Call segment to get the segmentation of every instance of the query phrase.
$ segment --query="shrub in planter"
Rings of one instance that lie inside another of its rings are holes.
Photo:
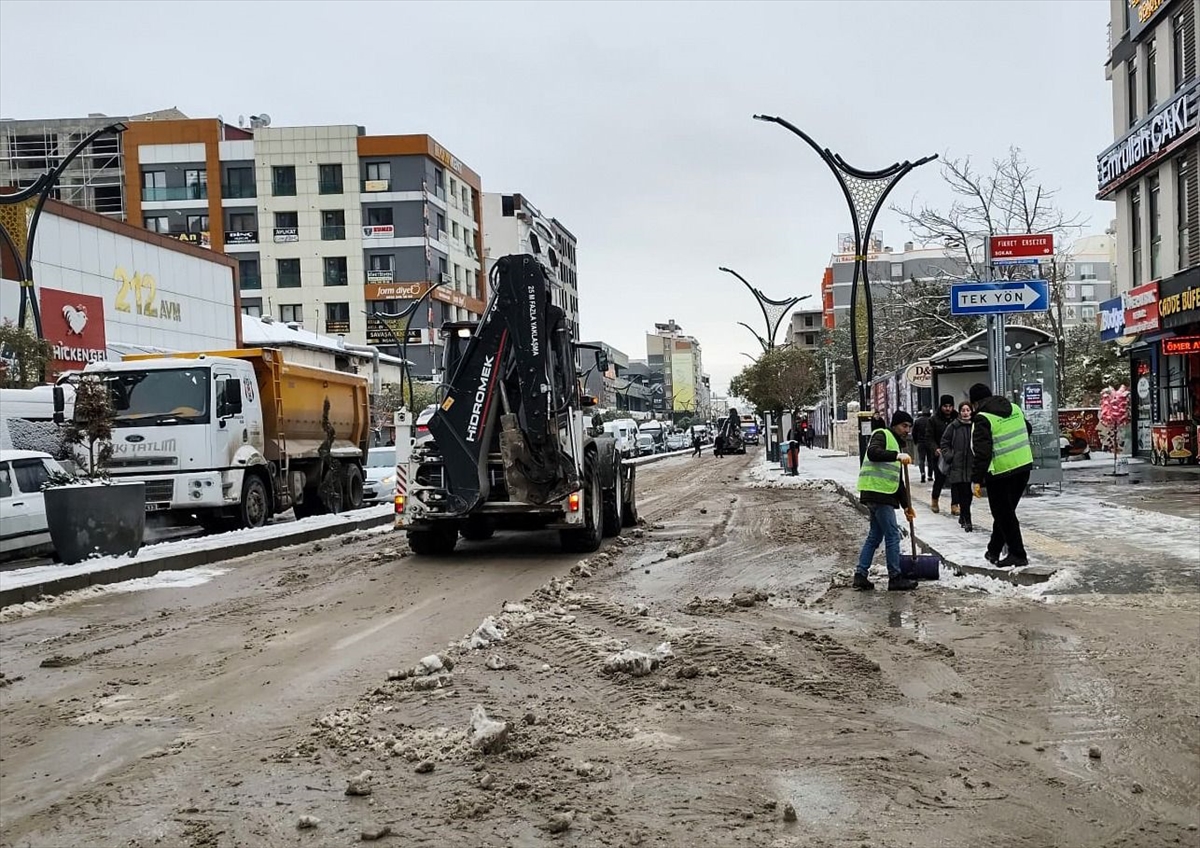
[[[65,440],[82,454],[86,446],[87,461],[82,476],[57,475],[48,482],[43,492],[49,533],[59,558],[63,563],[72,564],[94,556],[136,554],[142,545],[145,525],[145,488],[142,482],[114,482],[107,477],[107,468],[112,455],[111,435],[113,414],[108,385],[101,375],[84,374],[77,378],[74,419],[66,428]]]

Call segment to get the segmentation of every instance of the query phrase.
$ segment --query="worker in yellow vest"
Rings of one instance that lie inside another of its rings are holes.
[[[1028,565],[1028,559],[1016,513],[1017,507],[1028,485],[1033,464],[1031,440],[1032,428],[1020,408],[1003,397],[995,396],[987,385],[980,383],[969,388],[969,398],[974,409],[972,440],[972,479],[975,498],[982,497],[981,486],[986,483],[988,504],[993,518],[993,529],[984,556],[990,562],[999,566],[1016,568]]]
[[[861,551],[852,583],[853,588],[863,590],[875,588],[868,575],[873,557],[881,541],[884,542],[889,591],[905,591],[917,588],[917,581],[903,577],[900,567],[900,532],[894,512],[906,502],[901,467],[912,463],[910,455],[900,450],[908,438],[913,422],[913,417],[901,409],[892,414],[890,427],[873,430],[860,471],[858,482],[860,500],[870,511],[870,529]],[[913,517],[911,507],[905,510],[909,519]]]

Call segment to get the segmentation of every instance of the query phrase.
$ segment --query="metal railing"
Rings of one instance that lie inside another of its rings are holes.
[[[321,240],[345,240],[346,236],[346,229],[345,225],[325,225],[321,227]]]
[[[298,273],[294,274],[278,274],[278,287],[283,288],[297,288],[301,287],[301,275]]]
[[[262,288],[260,274],[245,274],[239,276],[239,282],[241,290],[258,290]]]
[[[297,196],[296,184],[294,181],[285,182],[273,181],[272,186],[272,190],[273,196]]]
[[[323,180],[319,182],[319,193],[323,195],[336,194],[340,194],[344,193],[344,180],[332,181],[327,181]]]
[[[348,273],[344,272],[334,272],[326,271],[324,274],[324,285],[329,286],[344,286],[348,285]]]
[[[193,185],[189,186],[167,187],[142,187],[142,200],[146,202],[204,200],[208,198],[207,185]]]
[[[256,185],[222,184],[222,197],[228,199],[238,199],[257,198]]]

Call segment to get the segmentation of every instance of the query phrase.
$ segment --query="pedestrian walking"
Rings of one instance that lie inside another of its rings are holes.
[[[930,417],[932,413],[931,410],[920,410],[914,422],[911,435],[916,448],[917,462],[920,472],[920,482],[924,484],[927,480],[927,468],[931,477],[936,458],[928,443]]]
[[[786,466],[790,476],[798,476],[798,467],[799,447],[802,439],[802,435],[798,425],[794,424],[789,428],[785,439],[786,457],[787,461]]]
[[[946,476],[941,470],[939,461],[941,454],[940,444],[946,429],[957,416],[953,395],[945,394],[940,397],[939,411],[930,417],[926,441],[932,460],[933,483],[930,510],[935,513],[940,513],[940,497],[946,483]]]
[[[965,532],[973,532],[971,513],[972,492],[971,487],[972,461],[972,411],[970,402],[962,402],[959,407],[957,418],[947,426],[940,444],[941,455],[938,461],[942,464],[952,495],[952,514],[958,515],[960,524]]]
[[[714,457],[723,457],[726,444],[726,438],[722,433],[716,436],[714,443]]]
[[[870,514],[870,528],[860,554],[852,584],[855,589],[868,590],[875,588],[868,575],[873,557],[881,542],[884,543],[889,591],[905,591],[917,588],[917,581],[904,577],[900,570],[900,532],[895,513],[905,501],[901,471],[902,466],[912,464],[911,456],[900,449],[910,433],[913,419],[906,411],[899,410],[893,413],[890,427],[877,429],[872,433],[858,479],[859,500],[868,507]],[[911,508],[905,509],[906,517],[911,521],[915,516]]]
[[[975,497],[982,497],[981,486],[986,484],[988,503],[993,519],[992,533],[985,552],[986,560],[1002,567],[1022,567],[1029,564],[1016,510],[1028,484],[1033,463],[1033,455],[1030,439],[1032,428],[1020,408],[1003,397],[995,396],[987,385],[980,383],[970,387],[969,396],[973,407],[972,478]],[[1000,558],[1005,546],[1008,554]]]
[[[698,434],[694,434],[692,440],[693,452],[692,456],[699,457],[701,454],[702,440]]]

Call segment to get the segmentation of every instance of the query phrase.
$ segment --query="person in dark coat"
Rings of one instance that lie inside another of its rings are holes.
[[[930,476],[932,476],[936,460],[928,445],[928,433],[931,411],[927,410],[920,410],[914,422],[911,434],[911,438],[916,447],[917,461],[920,472],[920,482],[925,483],[927,479],[927,468]]]
[[[945,394],[940,397],[939,411],[929,419],[926,442],[933,464],[933,485],[931,495],[931,512],[940,513],[940,497],[946,483],[946,476],[941,472],[938,461],[941,453],[940,444],[946,429],[957,416],[953,395]]]
[[[971,489],[972,458],[972,410],[969,402],[963,402],[959,407],[957,418],[946,427],[940,444],[941,456],[939,460],[947,470],[946,479],[952,493],[952,504],[956,505],[960,524],[966,532],[973,532],[971,513],[972,494]]]
[[[989,508],[993,517],[992,533],[984,556],[988,561],[1001,567],[1023,567],[1029,563],[1016,513],[1017,507],[1028,485],[1033,464],[1031,440],[1032,427],[1020,408],[1003,397],[994,396],[986,384],[975,384],[968,392],[973,407],[972,464],[972,480],[975,497],[982,497],[981,487],[986,484]],[[1004,547],[1009,552],[1001,559]]]

